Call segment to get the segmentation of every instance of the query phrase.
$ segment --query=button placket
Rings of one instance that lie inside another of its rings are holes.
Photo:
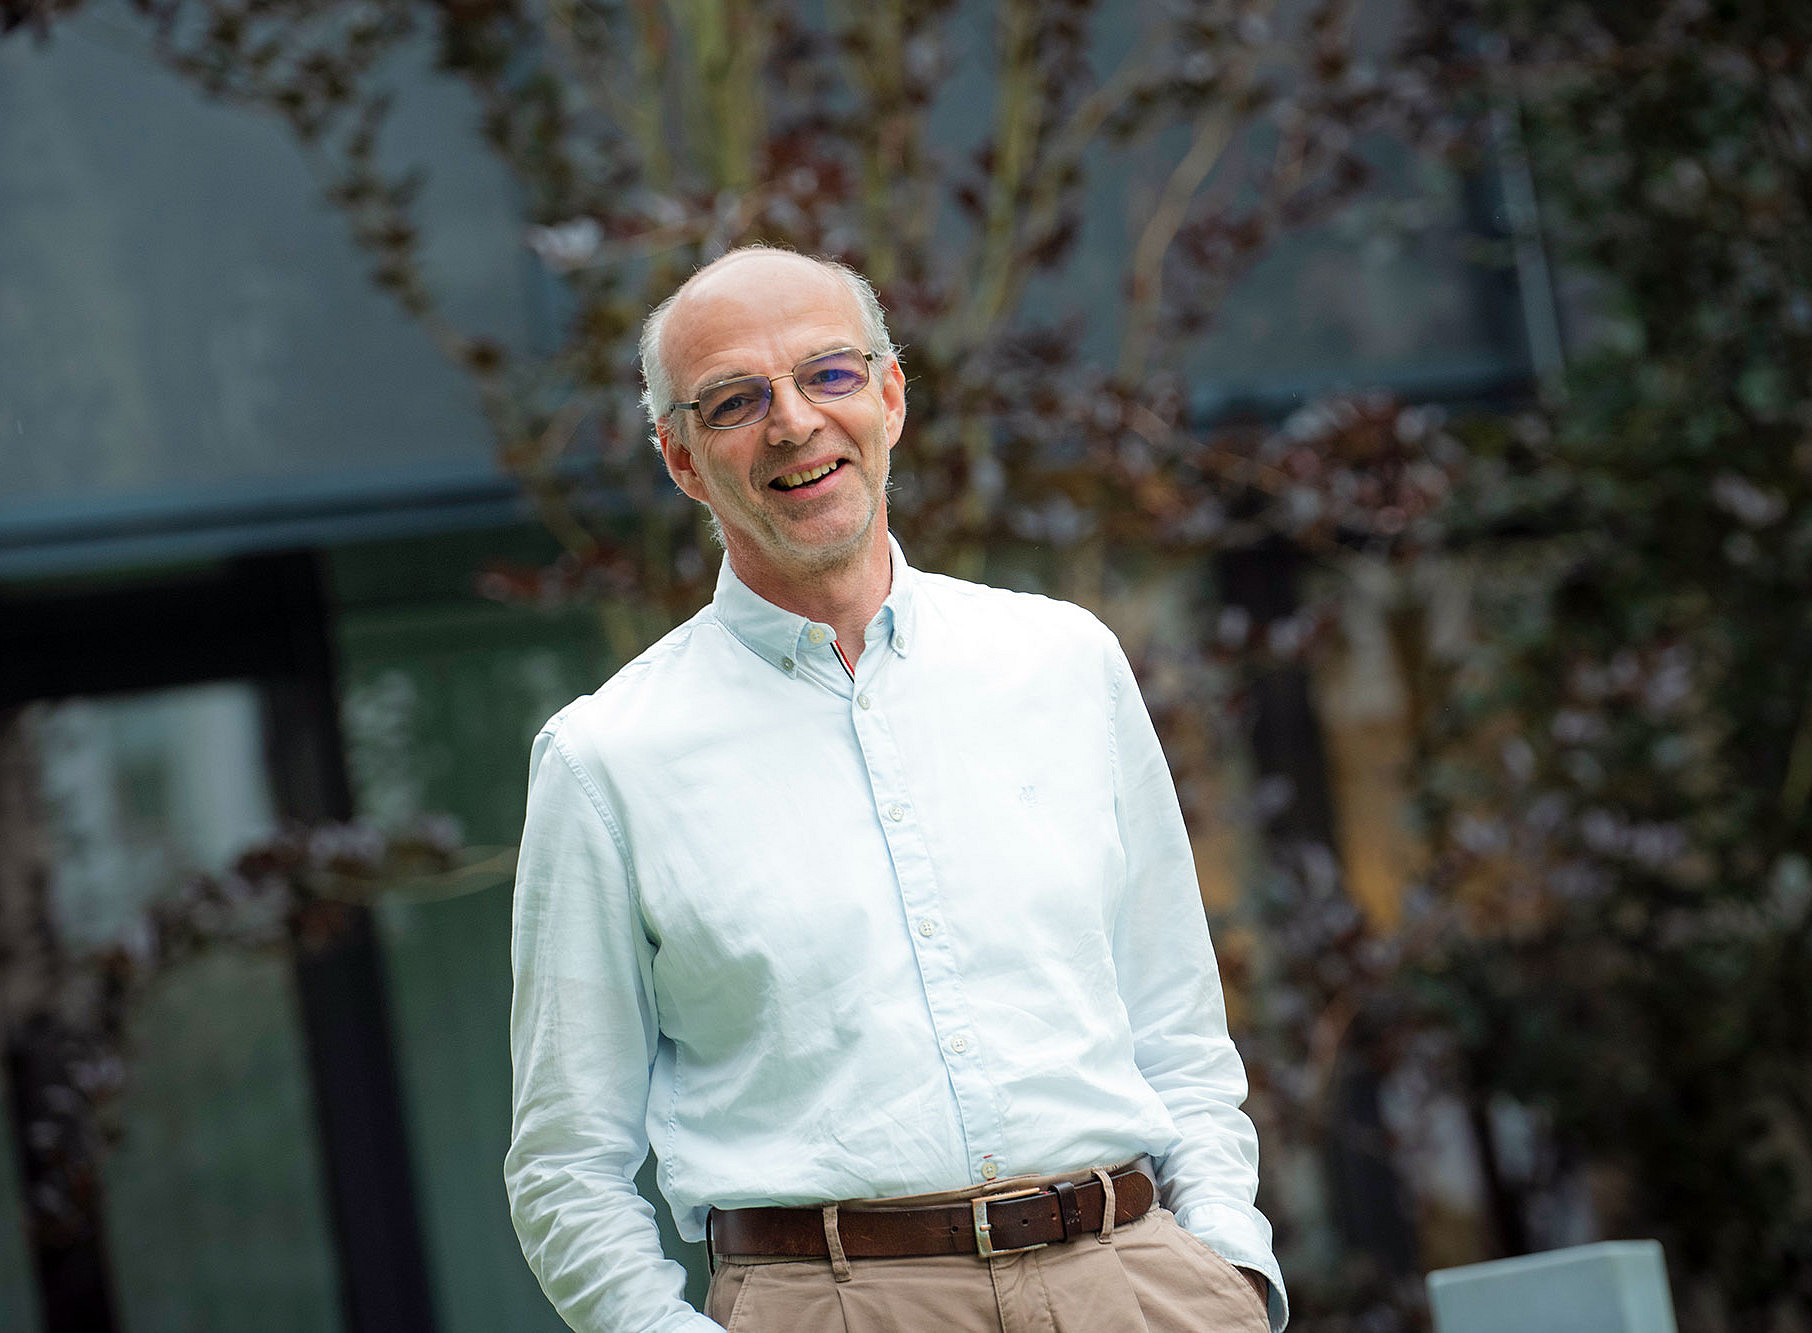
[[[892,857],[905,928],[915,936],[913,951],[929,1012],[933,1037],[946,1065],[965,1142],[970,1145],[999,1143],[1003,1130],[998,1094],[974,1029],[975,1017],[966,1000],[964,977],[949,932],[945,930],[938,878],[924,841],[919,818],[907,818],[916,808],[903,798],[908,789],[906,768],[892,734],[888,712],[874,706],[878,699],[859,688],[852,695],[853,731],[866,767],[880,827]],[[874,654],[875,670],[887,669],[881,654]]]

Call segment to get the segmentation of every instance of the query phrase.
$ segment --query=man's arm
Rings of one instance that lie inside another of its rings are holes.
[[[625,849],[599,792],[560,743],[553,723],[533,744],[527,816],[517,871],[512,936],[514,987],[510,1027],[513,1076],[512,1142],[504,1166],[512,1216],[525,1255],[546,1293],[568,1324],[584,1333],[702,1333],[719,1327],[683,1302],[684,1271],[662,1255],[652,1208],[636,1191],[632,1178],[649,1151],[644,1130],[650,1071],[659,1039],[650,981],[653,950],[642,927]]]
[[[1135,1061],[1178,1125],[1181,1140],[1158,1164],[1163,1197],[1181,1224],[1233,1264],[1268,1280],[1272,1328],[1280,1330],[1287,1319],[1287,1300],[1271,1245],[1271,1225],[1256,1208],[1258,1146],[1254,1128],[1241,1107],[1248,1089],[1243,1066],[1228,1035],[1224,1001],[1197,885],[1193,856],[1166,761],[1126,659],[1116,643],[1111,648],[1116,810],[1126,862],[1126,880],[1113,943],[1118,986],[1133,1030]]]

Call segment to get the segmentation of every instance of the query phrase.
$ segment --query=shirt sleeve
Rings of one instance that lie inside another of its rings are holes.
[[[645,1128],[651,1069],[659,1039],[651,979],[653,948],[642,926],[621,834],[595,784],[561,743],[555,723],[537,737],[532,752],[527,814],[516,877],[511,944],[514,985],[510,1022],[512,1065],[512,1138],[504,1166],[512,1219],[528,1263],[564,1320],[582,1333],[705,1333],[720,1327],[683,1301],[685,1270],[662,1254],[653,1210],[632,1182],[649,1149]]]
[[[1241,1108],[1248,1089],[1244,1068],[1229,1036],[1224,998],[1199,892],[1191,849],[1170,771],[1126,658],[1116,642],[1110,650],[1116,815],[1125,855],[1126,881],[1112,940],[1118,985],[1131,1024],[1135,1059],[1144,1077],[1166,1105],[1181,1138],[1157,1164],[1162,1198],[1183,1226],[1233,1264],[1263,1273],[1271,1285],[1269,1314],[1274,1331],[1288,1322],[1287,1298],[1272,1247],[1270,1223],[1256,1207],[1258,1148],[1254,1126]]]

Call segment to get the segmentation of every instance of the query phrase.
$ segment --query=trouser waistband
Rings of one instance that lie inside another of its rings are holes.
[[[1080,1235],[1098,1233],[1143,1217],[1158,1199],[1155,1171],[1148,1156],[1120,1167],[1056,1177],[1009,1179],[947,1195],[856,1201],[812,1207],[762,1207],[711,1211],[707,1220],[708,1244],[714,1256],[833,1259],[968,1254],[986,1257],[1061,1243]]]

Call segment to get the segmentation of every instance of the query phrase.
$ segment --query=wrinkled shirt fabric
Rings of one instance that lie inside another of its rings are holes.
[[[1268,1222],[1255,1207],[1257,1147],[1174,785],[1123,651],[1103,624],[1077,606],[912,570],[892,542],[893,583],[850,679],[834,654],[832,629],[764,602],[723,563],[714,601],[603,685],[556,715],[535,739],[514,903],[513,1126],[505,1173],[515,1227],[543,1289],[571,1326],[594,1333],[698,1333],[718,1327],[683,1301],[684,1270],[661,1254],[652,1211],[632,1182],[651,1145],[682,1237],[700,1240],[709,1206],[795,1205],[956,1189],[1015,1174],[1083,1169],[1150,1153],[1178,1222],[1228,1259],[1270,1279],[1274,1328],[1288,1318]]]

